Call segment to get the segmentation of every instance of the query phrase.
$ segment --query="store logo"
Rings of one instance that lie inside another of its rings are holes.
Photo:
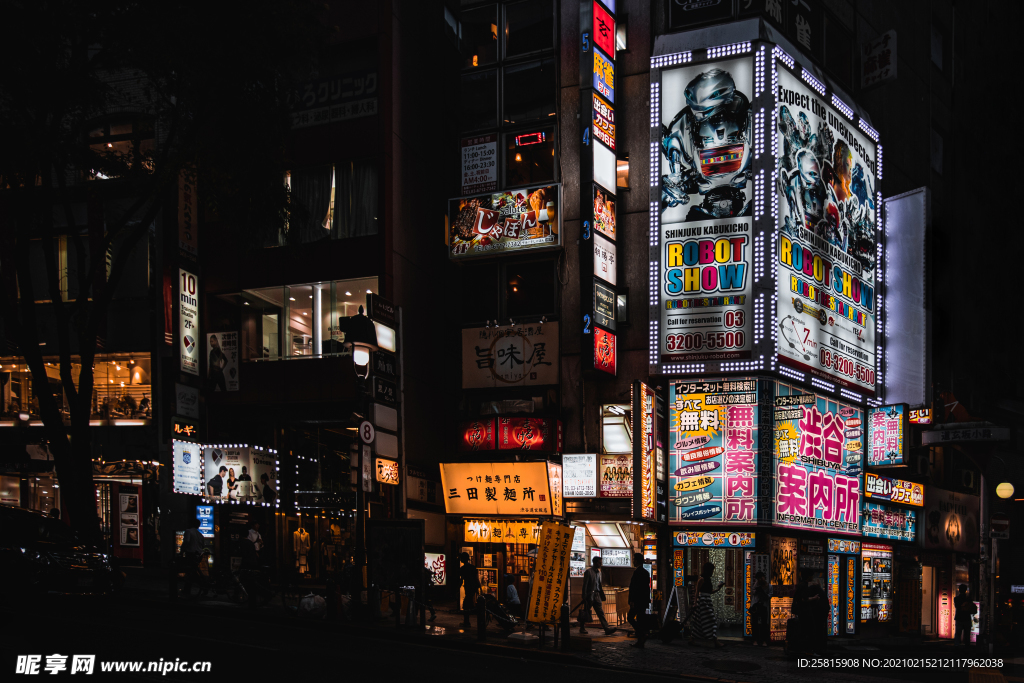
[[[185,348],[186,352],[190,353],[195,346],[195,339],[190,335],[184,335]]]

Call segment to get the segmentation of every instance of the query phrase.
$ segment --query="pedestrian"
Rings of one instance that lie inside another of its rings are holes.
[[[200,523],[197,518],[190,523],[189,528],[184,532],[181,549],[182,561],[185,571],[185,596],[190,598],[193,579],[198,577],[198,564],[205,546],[205,541],[199,529]],[[201,586],[201,593],[205,595],[206,587]]]
[[[596,609],[597,616],[607,635],[615,634],[616,629],[609,626],[604,612],[603,603],[607,598],[603,588],[603,579],[601,571],[602,560],[599,556],[592,559],[592,566],[584,573],[582,591],[583,604],[578,614],[579,632],[587,635],[585,624],[591,620],[591,608]]]
[[[431,614],[429,621],[433,622],[436,618],[436,612],[432,603],[432,599],[434,580],[434,574],[432,570],[426,566],[423,567],[423,588],[420,602]]]
[[[800,630],[808,648],[819,654],[824,654],[826,648],[827,626],[825,618],[825,614],[828,608],[826,595],[823,590],[816,582],[812,581],[812,570],[805,569],[802,573],[800,582],[797,587],[793,604],[793,614],[798,617],[800,624]]]
[[[958,592],[954,600],[955,614],[954,618],[956,631],[955,629],[954,643],[958,646],[962,645],[966,646],[970,644],[970,640],[973,616],[977,611],[977,607],[971,597],[967,592],[968,588],[966,584],[959,584],[958,588]]]
[[[61,519],[61,514],[59,508],[51,508],[48,514],[49,517],[55,519]]]
[[[770,599],[768,585],[763,571],[756,572],[753,586],[752,603],[751,607],[753,639],[754,644],[767,647],[769,643],[769,609]]]
[[[480,589],[480,583],[477,568],[470,561],[470,555],[466,552],[462,552],[459,557],[460,561],[463,563],[460,569],[460,579],[465,595],[463,604],[464,620],[462,626],[468,629],[471,625],[469,618],[470,614],[475,610],[476,597]]]
[[[633,563],[635,568],[630,581],[628,598],[629,602],[629,609],[627,615],[627,620],[633,627],[637,640],[632,646],[643,650],[648,635],[647,622],[647,611],[651,603],[651,576],[643,565],[643,554],[638,552],[633,554]]]
[[[258,553],[263,549],[264,543],[260,533],[259,534],[260,525],[258,521],[251,522],[247,538],[253,543],[255,551]]]
[[[717,620],[711,596],[719,591],[726,584],[723,580],[717,587],[713,587],[713,576],[716,566],[710,562],[706,562],[703,566],[700,577],[697,583],[697,602],[692,630],[693,636],[688,643],[692,645],[696,644],[694,639],[711,640],[717,649],[725,646],[717,638]]]
[[[511,574],[505,574],[506,590],[505,604],[510,613],[517,617],[522,617],[522,608],[517,588],[514,582],[515,577]]]

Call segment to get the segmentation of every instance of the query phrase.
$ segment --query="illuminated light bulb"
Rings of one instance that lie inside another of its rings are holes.
[[[522,160],[521,154],[519,153],[517,153],[515,157],[515,159],[517,162],[521,162]]]

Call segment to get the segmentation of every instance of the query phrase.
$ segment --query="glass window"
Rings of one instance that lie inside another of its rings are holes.
[[[505,10],[506,23],[505,30],[506,45],[505,50],[506,58],[553,48],[554,21],[551,0],[527,0],[525,1],[506,5]]]
[[[602,438],[601,445],[603,454],[623,454],[632,453],[632,441],[630,428],[631,406],[627,404],[611,404],[601,406],[602,432]]]
[[[467,73],[462,76],[461,98],[459,115],[462,130],[474,130],[484,128],[494,128],[497,124],[497,70],[489,70],[481,72]]]
[[[244,290],[240,295],[225,295],[222,299],[235,301],[241,307],[242,359],[246,361],[309,357],[341,353],[345,335],[340,328],[340,319],[357,314],[361,305],[366,313],[367,294],[379,292],[376,277]]]
[[[506,67],[504,71],[503,91],[504,123],[511,124],[555,116],[555,64],[553,58]]]
[[[553,128],[540,129],[506,134],[506,162],[505,183],[506,187],[512,187],[554,181],[554,151],[555,145]]]
[[[337,164],[286,171],[284,180],[290,199],[290,210],[276,242],[268,247],[311,243],[326,240],[375,235],[378,231],[378,201],[379,181],[376,163],[372,160],[355,160]]]
[[[497,47],[498,43],[497,26],[497,6],[491,5],[475,9],[464,11],[461,18],[462,40],[465,56],[464,67],[469,68],[487,65],[496,63],[498,56]]]
[[[116,117],[94,124],[88,128],[85,135],[91,156],[91,167],[85,175],[87,180],[119,178],[139,171],[152,172],[155,147],[153,121],[148,117],[128,115]]]
[[[491,264],[465,265],[462,272],[463,282],[459,306],[463,314],[463,322],[479,322],[498,319],[500,315],[499,308],[498,270]]]
[[[550,260],[506,264],[505,269],[506,311],[504,317],[538,316],[553,314],[555,306],[555,281],[554,262]]]
[[[4,475],[0,477],[0,505],[20,506],[21,502],[20,483],[20,477]]]

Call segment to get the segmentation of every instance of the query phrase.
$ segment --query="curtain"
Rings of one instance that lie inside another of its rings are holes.
[[[292,173],[291,198],[291,212],[289,224],[289,244],[304,244],[328,238],[330,234],[325,224],[330,208],[332,176],[332,166],[325,166],[298,170]]]
[[[359,236],[376,235],[379,221],[378,192],[378,178],[376,165],[370,160],[340,163],[336,168],[336,220],[332,228],[331,235],[333,239],[342,239]]]

